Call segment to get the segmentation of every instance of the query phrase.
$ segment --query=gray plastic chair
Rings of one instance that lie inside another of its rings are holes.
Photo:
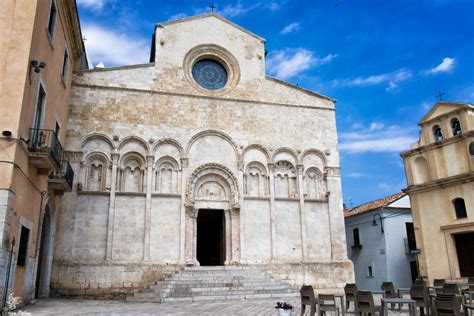
[[[320,294],[318,295],[318,299],[319,315],[321,316],[326,314],[326,312],[335,312],[336,315],[339,316],[339,309],[336,304],[335,296],[331,294]]]
[[[309,285],[303,285],[301,289],[300,288],[301,304],[301,315],[304,315],[306,308],[307,305],[311,306],[310,307],[310,316],[314,316],[316,312],[316,306],[318,302],[314,294],[313,286]]]

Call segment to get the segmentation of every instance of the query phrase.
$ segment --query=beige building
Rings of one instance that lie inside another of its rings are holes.
[[[422,251],[419,255],[420,275],[431,282],[436,278],[454,279],[462,277],[474,276],[474,108],[471,104],[448,102],[438,102],[425,116],[420,122],[421,129],[419,141],[412,145],[411,149],[401,153],[405,163],[408,186],[404,191],[410,195],[417,246]]]
[[[3,302],[7,277],[9,290],[27,302],[32,298],[49,295],[49,284],[51,272],[53,242],[57,217],[60,210],[59,195],[71,189],[73,172],[67,161],[63,161],[61,144],[65,143],[68,106],[71,90],[72,71],[84,63],[85,55],[75,1],[49,0],[37,1],[25,0],[11,1],[0,1],[0,168],[0,296]]]
[[[74,76],[65,150],[75,173],[73,189],[62,197],[62,211],[57,230],[51,287],[63,295],[119,296],[139,290],[187,266],[226,266],[253,267],[270,273],[294,285],[311,284],[319,290],[342,289],[345,283],[353,280],[352,263],[347,259],[337,143],[334,100],[265,75],[265,40],[216,14],[207,14],[156,25],[150,63],[122,67],[78,71]]]

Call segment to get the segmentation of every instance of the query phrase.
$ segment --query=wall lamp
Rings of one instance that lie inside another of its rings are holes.
[[[41,69],[45,68],[46,67],[46,63],[41,61],[42,62],[40,62],[36,60],[32,60],[30,63],[30,66],[34,68],[35,73],[40,73]]]
[[[381,232],[383,235],[384,231],[383,222],[383,218],[380,214],[376,213],[373,217],[372,226],[378,226],[376,219],[376,216],[378,216],[380,220],[381,228]]]

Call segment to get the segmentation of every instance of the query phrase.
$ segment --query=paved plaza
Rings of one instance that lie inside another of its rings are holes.
[[[133,315],[224,315],[228,316],[233,315],[277,315],[277,311],[274,308],[275,300],[256,300],[205,302],[183,303],[165,303],[161,304],[149,303],[127,303],[122,301],[98,300],[64,299],[40,299],[34,304],[28,305],[20,310],[35,315]],[[295,308],[291,314],[295,316],[300,315],[300,309],[299,298],[294,299],[287,299],[286,302],[290,302]],[[401,312],[388,310],[388,315],[408,315],[408,310],[405,304]],[[353,304],[347,314],[353,316]],[[376,304],[380,302],[379,296],[374,296]],[[306,310],[305,315],[309,315],[309,306]]]

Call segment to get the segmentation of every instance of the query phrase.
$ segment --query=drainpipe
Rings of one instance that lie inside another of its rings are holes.
[[[6,305],[6,304],[8,293],[9,282],[11,266],[13,252],[15,244],[15,237],[13,236],[11,243],[11,249],[9,257],[8,265],[7,269],[5,285],[4,294],[2,305],[2,310],[1,308],[2,315]]]

